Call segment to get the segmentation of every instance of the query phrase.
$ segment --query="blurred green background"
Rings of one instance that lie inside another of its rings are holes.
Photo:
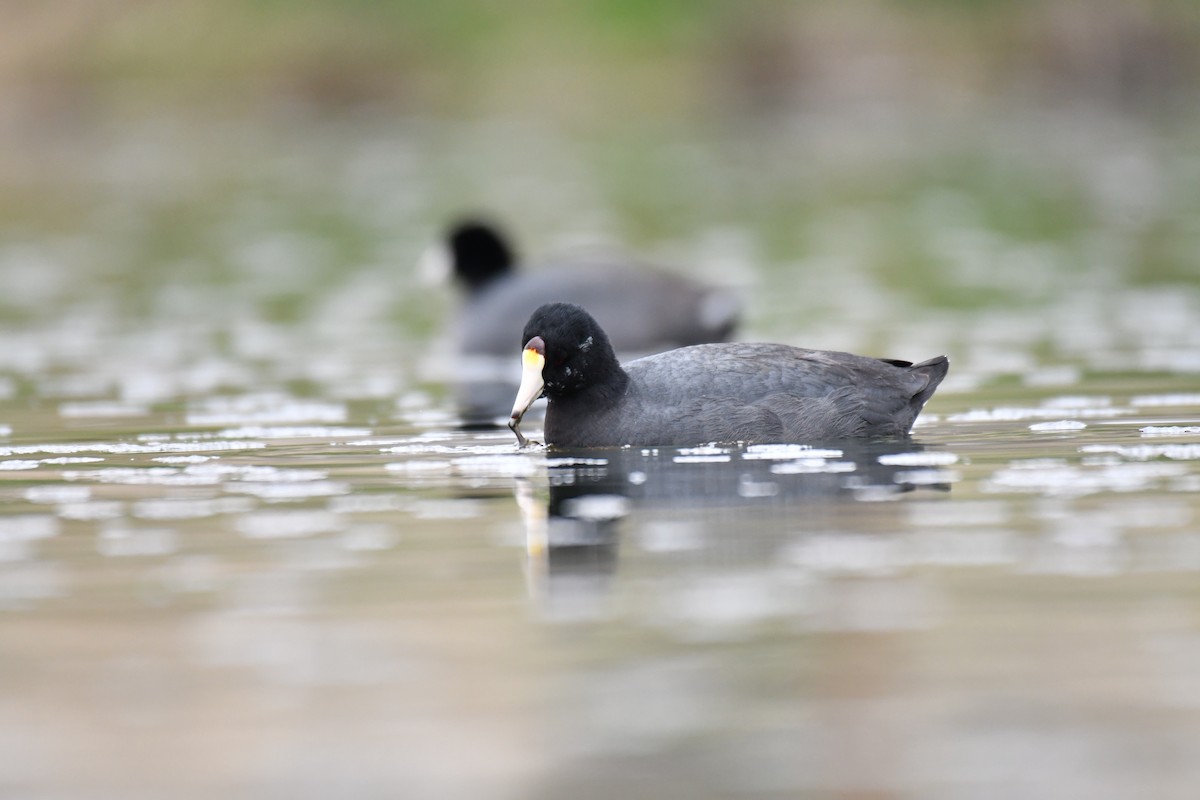
[[[365,309],[421,335],[431,331],[443,310],[412,282],[419,251],[459,212],[485,210],[513,227],[523,252],[536,255],[579,236],[601,237],[704,276],[744,285],[751,297],[751,328],[778,334],[790,319],[846,318],[819,283],[798,297],[796,277],[848,272],[917,305],[963,308],[1007,303],[1027,307],[1076,286],[1193,282],[1200,245],[1200,138],[1196,132],[1200,67],[1200,4],[1109,0],[853,2],[627,0],[492,2],[202,0],[59,2],[9,5],[0,40],[0,314],[19,322],[102,295],[128,320],[184,314],[207,289],[217,318],[232,297],[281,325],[310,319],[331,290],[360,280],[362,298],[381,291],[390,303]],[[180,285],[194,292],[171,300]]]

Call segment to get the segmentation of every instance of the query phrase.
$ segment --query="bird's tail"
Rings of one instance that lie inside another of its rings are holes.
[[[919,409],[931,398],[935,391],[947,374],[949,367],[949,359],[943,355],[912,365],[909,369],[910,373],[922,376],[925,380],[924,385],[912,398],[912,404]]]

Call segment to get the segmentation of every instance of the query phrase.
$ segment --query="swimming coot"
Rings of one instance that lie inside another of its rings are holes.
[[[540,395],[549,398],[544,427],[547,444],[565,447],[635,446],[685,446],[713,442],[782,443],[844,438],[907,435],[920,411],[949,370],[949,360],[943,355],[914,365],[906,361],[872,358],[839,352],[801,349],[785,345],[732,343],[692,345],[620,365],[605,331],[582,306],[552,302],[536,309],[523,331],[523,374],[509,424],[523,446],[527,441],[518,426],[526,410]]]

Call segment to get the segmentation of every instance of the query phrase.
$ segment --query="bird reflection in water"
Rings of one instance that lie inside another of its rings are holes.
[[[950,452],[926,449],[910,439],[876,441],[844,440],[824,445],[772,445],[597,449],[556,453],[546,460],[546,480],[520,478],[514,491],[526,528],[527,574],[530,590],[550,617],[576,619],[603,616],[617,568],[621,530],[640,516],[667,516],[696,529],[696,536],[746,537],[742,525],[750,523],[761,540],[772,540],[771,533],[801,535],[832,518],[818,511],[829,506],[896,499],[915,490],[947,492],[959,475],[951,467],[958,459]]]

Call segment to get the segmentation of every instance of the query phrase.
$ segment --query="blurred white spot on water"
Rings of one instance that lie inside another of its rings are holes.
[[[1200,435],[1200,425],[1195,426],[1148,426],[1140,428],[1141,435],[1146,437],[1163,436],[1191,436]]]
[[[447,460],[435,459],[413,459],[408,461],[387,463],[383,466],[388,471],[412,474],[434,473],[441,474],[448,474],[451,467],[451,462]]]
[[[997,470],[981,484],[981,491],[989,493],[1014,491],[1040,493],[1049,496],[1063,495],[1067,496],[1091,494],[1104,491],[1131,492],[1147,489],[1164,479],[1188,474],[1185,465],[1157,463],[1125,463],[1092,467],[1075,466],[1064,463],[1046,463],[1051,460],[1036,459],[1025,462],[1013,462],[1009,467]]]
[[[878,575],[891,574],[906,562],[902,557],[902,545],[894,535],[864,535],[815,534],[804,538],[786,547],[782,555],[785,562],[820,572]]]
[[[241,515],[233,522],[236,530],[248,538],[259,539],[299,538],[340,530],[343,524],[343,518],[339,515],[326,511],[312,510],[296,510],[292,511],[255,511]]]
[[[92,481],[111,484],[138,485],[191,486],[215,485],[220,483],[220,477],[211,475],[186,474],[174,468],[168,467],[148,467],[144,468],[126,467],[107,467],[86,471],[63,471],[62,478],[68,481]]]
[[[350,490],[349,484],[342,482],[321,480],[308,482],[274,481],[263,482],[253,481],[238,481],[225,484],[225,490],[234,494],[246,494],[258,497],[268,502],[289,501],[349,494]]]
[[[169,592],[184,593],[213,592],[222,586],[220,562],[215,556],[208,554],[191,554],[169,558],[157,566],[152,574]]]
[[[1020,541],[1015,534],[1006,530],[973,527],[967,530],[948,530],[916,531],[910,538],[909,547],[911,563],[921,565],[964,566],[978,566],[1015,563],[1021,555]]]
[[[953,503],[927,502],[911,503],[906,506],[910,524],[917,530],[935,526],[942,527],[983,528],[1008,524],[1014,515],[1011,502],[996,500],[966,500],[960,499]]]
[[[99,553],[106,556],[157,556],[170,554],[178,549],[178,533],[169,529],[143,529],[131,528],[121,522],[103,526],[98,534],[97,549]]]
[[[1030,425],[1029,429],[1033,431],[1075,431],[1084,429],[1087,427],[1086,423],[1076,420],[1060,420],[1051,422],[1035,423]]]
[[[66,418],[119,418],[143,416],[150,414],[149,408],[143,404],[123,402],[103,401],[78,401],[59,404],[59,415]]]
[[[291,609],[294,605],[285,587],[276,588],[275,603],[263,587],[264,597],[254,599],[253,613],[219,613],[197,619],[188,634],[197,659],[204,665],[248,668],[261,672],[261,679],[273,686],[317,686],[370,685],[394,678],[401,665],[380,649],[380,636],[366,623],[323,627],[310,621],[278,617],[265,612]]]
[[[299,438],[326,439],[354,438],[372,435],[372,431],[366,428],[303,426],[260,426],[256,425],[224,429],[218,432],[217,436],[223,438],[286,439]]]
[[[763,498],[777,496],[780,489],[778,483],[771,481],[755,481],[751,475],[743,474],[739,476],[737,492],[740,497],[747,498]]]
[[[1023,421],[1041,419],[1052,419],[1062,416],[1063,408],[1056,406],[1047,406],[1042,408],[998,407],[990,409],[975,409],[965,412],[949,415],[946,420],[953,422],[976,422]],[[1122,409],[1104,405],[1092,407],[1078,407],[1074,415],[1087,418],[1102,418],[1119,416],[1127,412]]]
[[[703,456],[729,454],[731,448],[711,444],[694,447],[686,447],[678,449],[678,454],[684,456]]]
[[[345,404],[315,400],[302,400],[280,395],[254,394],[234,397],[212,397],[198,403],[196,408],[189,409],[186,415],[186,424],[194,426],[210,426],[281,425],[310,422],[327,423],[341,423],[346,421],[347,414]]]
[[[1071,365],[1057,365],[1050,367],[1044,367],[1032,370],[1023,375],[1022,381],[1025,385],[1035,387],[1070,386],[1078,384],[1082,376],[1082,370],[1078,367]]]
[[[678,637],[690,640],[733,640],[751,637],[755,634],[754,624],[778,617],[798,614],[806,605],[797,596],[798,584],[772,580],[759,571],[740,574],[728,573],[692,580],[672,591],[664,593],[660,619]]]
[[[843,454],[843,450],[815,448],[809,445],[789,444],[755,444],[747,446],[745,451],[742,455],[743,460],[776,460],[799,459],[827,459],[840,458]]]
[[[378,551],[388,549],[396,545],[400,538],[396,531],[386,524],[359,524],[348,529],[341,537],[341,546],[351,551]]]
[[[561,512],[563,516],[585,521],[607,521],[621,518],[629,514],[629,502],[627,498],[621,495],[599,494],[591,494],[566,500],[562,503]]]
[[[1144,461],[1157,458],[1165,458],[1173,460],[1195,460],[1200,459],[1200,443],[1164,443],[1158,444],[1115,445],[1101,444],[1084,445],[1079,448],[1080,452],[1087,453],[1111,453],[1119,455],[1124,458],[1140,461]]]
[[[54,517],[43,515],[19,515],[7,517],[0,517],[0,561],[22,561],[31,558],[33,554],[32,542],[53,538],[59,531],[59,523]],[[0,583],[5,579],[0,572]],[[4,591],[0,588],[0,599]]]
[[[183,452],[230,451],[260,449],[267,447],[263,442],[230,440],[232,441],[187,441],[173,442],[163,441],[150,444],[137,444],[125,442],[107,443],[103,442],[68,444],[43,444],[0,447],[0,455],[19,455],[43,453],[62,453],[99,452],[122,455]]]
[[[926,584],[898,578],[878,579],[869,581],[841,581],[829,587],[828,591],[816,594],[808,627],[814,630],[835,631],[891,631],[922,630],[935,626],[941,615],[943,604],[939,595]]]
[[[853,461],[831,461],[821,458],[802,458],[794,461],[770,465],[770,469],[772,473],[784,475],[793,474],[825,474],[848,473],[856,471],[857,467]]]
[[[515,453],[506,455],[498,454],[465,456],[452,459],[451,464],[454,471],[462,476],[487,477],[528,477],[536,474],[540,467],[538,458],[533,455]]]
[[[57,514],[60,518],[85,521],[117,519],[125,513],[125,503],[118,501],[90,501],[88,502],[78,502],[64,503],[58,506]]]
[[[958,482],[962,480],[962,473],[956,470],[927,469],[899,470],[893,477],[893,481],[898,484],[917,485],[939,485]]]
[[[24,498],[33,503],[43,504],[78,503],[88,500],[91,494],[91,488],[84,486],[69,486],[48,484],[27,488],[23,493]]]
[[[409,508],[415,518],[422,519],[470,519],[483,516],[485,512],[485,506],[478,501],[471,499],[421,499],[413,502]]]
[[[667,553],[688,551],[700,549],[704,544],[703,533],[694,525],[686,522],[666,520],[653,520],[639,526],[634,531],[640,547],[647,552]]]
[[[1046,399],[1042,404],[1042,408],[1059,409],[1088,409],[1109,408],[1111,404],[1111,398],[1104,396],[1093,396],[1065,395]]]
[[[878,457],[878,462],[883,465],[900,466],[946,466],[958,463],[959,459],[955,453],[940,451],[915,451],[905,453],[883,454]]]
[[[59,563],[40,561],[26,561],[0,566],[0,608],[22,608],[36,601],[62,596],[66,593],[69,575],[66,568]]]
[[[570,698],[571,708],[566,712],[574,723],[571,731],[559,744],[568,756],[593,757],[597,754],[653,755],[684,736],[695,736],[718,725],[722,708],[730,702],[724,679],[715,664],[697,657],[648,658],[636,662],[593,672],[576,684]],[[678,616],[669,606],[664,612],[663,626],[671,630]]]
[[[327,508],[330,512],[342,514],[365,513],[385,513],[404,510],[410,507],[411,501],[408,497],[399,494],[367,493],[360,492],[352,495],[333,497],[327,502]]]
[[[675,463],[684,464],[707,463],[724,463],[732,461],[732,456],[727,452],[722,454],[675,455],[671,460]]]
[[[1200,393],[1166,393],[1162,394],[1138,395],[1131,398],[1130,403],[1133,407],[1184,407],[1188,406],[1195,407],[1200,407]]]
[[[222,498],[196,500],[190,499],[144,499],[133,503],[130,514],[134,517],[148,519],[200,519],[222,514],[238,514],[250,511],[254,506],[254,502],[248,498],[236,497],[220,497]]]

